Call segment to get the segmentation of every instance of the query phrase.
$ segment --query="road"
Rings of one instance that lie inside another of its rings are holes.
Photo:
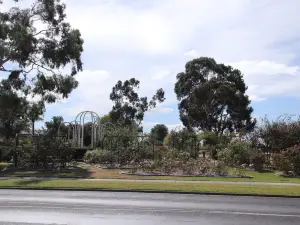
[[[14,225],[18,224],[45,224],[94,225],[102,224],[121,225],[155,225],[159,224],[170,225],[200,225],[214,225],[218,224],[223,225],[284,225],[300,225],[300,200],[289,198],[270,198],[248,197],[215,196],[201,195],[158,194],[138,193],[66,191],[8,190],[0,190],[0,224],[10,224]]]

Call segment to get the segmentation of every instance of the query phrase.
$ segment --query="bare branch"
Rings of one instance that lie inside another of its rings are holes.
[[[34,69],[37,69],[35,68],[34,68],[34,64],[32,64],[31,69],[27,71],[22,71],[25,73],[29,73]]]
[[[39,64],[35,61],[33,59],[29,59],[29,61],[35,65],[44,69],[48,71],[53,73],[54,74],[56,73],[52,70],[44,66]]]
[[[46,30],[42,30],[40,31],[35,34],[32,35],[35,36],[42,33],[43,32],[48,31]]]
[[[3,60],[0,60],[0,68],[3,68],[3,65],[11,59],[7,58]]]

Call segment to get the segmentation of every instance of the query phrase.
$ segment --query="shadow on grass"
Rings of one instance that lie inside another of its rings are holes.
[[[274,174],[274,171],[266,170],[257,170],[256,172],[264,174]]]
[[[22,180],[16,181],[16,184],[21,186],[25,186],[35,184],[37,184],[43,181],[44,180],[34,179],[29,179],[27,180]]]
[[[26,169],[12,168],[8,168],[7,170],[0,172],[0,177],[43,177],[64,178],[90,178],[92,174],[91,170],[87,168],[83,168],[76,166],[72,166],[74,167],[61,168],[60,170],[42,169]]]

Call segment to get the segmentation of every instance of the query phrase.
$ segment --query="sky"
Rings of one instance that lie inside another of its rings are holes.
[[[65,0],[67,7],[67,18],[73,27],[81,31],[84,42],[84,51],[82,58],[85,69],[76,76],[80,86],[72,93],[68,99],[48,106],[44,118],[45,122],[53,116],[63,116],[66,121],[72,121],[79,112],[86,110],[91,110],[96,112],[101,116],[109,112],[113,103],[108,98],[113,85],[119,80],[124,80],[133,77],[141,81],[139,94],[150,98],[158,88],[164,88],[166,95],[166,100],[155,109],[145,115],[144,128],[148,130],[159,122],[165,124],[171,129],[181,124],[178,114],[177,106],[178,102],[174,93],[174,84],[176,80],[176,74],[183,72],[186,62],[198,57],[212,57],[219,63],[224,63],[242,71],[248,89],[247,93],[252,101],[251,104],[254,109],[253,117],[263,117],[267,115],[272,119],[284,114],[298,115],[300,111],[300,22],[300,0],[225,0],[113,0]],[[24,4],[31,1],[27,0]]]

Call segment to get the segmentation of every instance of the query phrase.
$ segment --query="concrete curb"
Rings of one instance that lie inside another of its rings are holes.
[[[197,195],[204,195],[223,196],[227,196],[248,197],[262,197],[283,198],[300,198],[300,195],[296,196],[288,195],[277,195],[269,194],[271,195],[263,194],[245,194],[227,193],[205,192],[196,192],[174,191],[152,190],[131,190],[111,189],[91,188],[92,189],[84,188],[41,188],[31,187],[33,188],[25,187],[0,187],[0,190],[37,190],[58,191],[90,191],[111,192],[132,193],[148,193],[169,194],[175,194],[192,195],[190,194]]]

